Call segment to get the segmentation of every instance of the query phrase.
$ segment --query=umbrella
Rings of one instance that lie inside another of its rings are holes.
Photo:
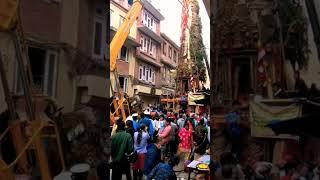
[[[314,113],[291,119],[282,121],[274,120],[267,124],[266,127],[268,127],[272,129],[276,134],[282,134],[301,135],[308,135],[320,138],[320,131],[318,127],[318,123],[320,115],[320,113]]]

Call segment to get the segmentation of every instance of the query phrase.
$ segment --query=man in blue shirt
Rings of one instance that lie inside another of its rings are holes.
[[[145,113],[141,113],[141,120],[140,118],[138,125],[139,123],[139,127],[141,124],[147,125],[145,126],[148,128],[148,132],[150,136],[151,139],[151,141],[154,133],[154,129],[152,121],[150,118],[150,111],[146,110],[146,111],[143,112]]]
[[[169,162],[167,163],[162,163],[162,162],[155,166],[147,177],[147,180],[153,180],[151,179],[160,180],[177,180],[177,179],[176,175],[173,169],[173,167],[179,163],[179,160],[177,156],[171,156]]]
[[[133,125],[134,132],[138,131],[138,127],[136,122],[133,118],[133,116],[128,116],[126,120],[127,121],[132,121],[132,125]]]
[[[160,142],[160,138],[159,140],[158,138],[156,143],[152,143],[147,145],[147,153],[145,155],[144,167],[143,171],[144,175],[146,175],[147,176],[151,171],[161,160]]]

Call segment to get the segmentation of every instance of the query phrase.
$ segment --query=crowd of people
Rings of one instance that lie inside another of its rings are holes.
[[[176,173],[173,168],[175,166],[180,167],[181,163],[183,168],[175,171],[181,171],[185,170],[185,165],[200,156],[209,152],[210,129],[208,125],[208,121],[206,113],[199,114],[186,112],[182,110],[175,112],[159,111],[154,108],[148,108],[143,112],[135,112],[125,120],[118,119],[112,132],[111,143],[112,173],[112,179],[115,180],[121,179],[124,173],[127,180],[132,180],[131,169],[133,170],[133,180],[142,179],[144,175],[148,179],[162,180],[163,179],[177,179]]]

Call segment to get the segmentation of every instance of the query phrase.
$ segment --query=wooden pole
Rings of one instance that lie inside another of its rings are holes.
[[[16,120],[16,116],[14,109],[15,109],[14,104],[12,97],[10,93],[9,87],[7,79],[6,74],[2,60],[2,55],[0,51],[0,74],[3,88],[5,96],[5,100],[6,100],[9,112],[9,116],[10,120]]]
[[[27,106],[26,106],[30,121],[34,120],[35,119],[33,102],[32,97],[32,95],[30,87],[24,65],[23,61],[23,57],[21,49],[21,46],[19,41],[18,36],[15,32],[13,35],[15,50],[17,60],[18,64],[18,68],[22,82],[24,92],[24,96],[26,101]]]

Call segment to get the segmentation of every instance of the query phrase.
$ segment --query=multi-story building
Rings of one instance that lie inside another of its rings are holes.
[[[133,92],[132,83],[134,74],[135,54],[136,49],[139,45],[136,40],[137,30],[137,23],[134,23],[130,30],[129,36],[127,38],[117,58],[117,71],[119,75],[119,81],[121,90],[129,95],[130,97],[133,96]],[[113,37],[120,26],[124,21],[125,17],[132,5],[132,1],[128,0],[112,0],[110,4],[110,25],[111,39]],[[113,81],[111,86],[115,87],[115,81]]]
[[[161,77],[162,95],[166,96],[167,95],[174,95],[175,91],[175,79],[173,70],[175,70],[177,66],[179,54],[179,46],[174,43],[170,38],[163,33],[161,33],[162,40],[161,51],[161,61],[162,65],[161,72]]]
[[[133,88],[135,93],[138,93],[144,103],[145,107],[150,104],[153,105],[158,103],[160,95],[162,94],[161,85],[161,78],[160,73],[162,66],[160,61],[161,53],[161,43],[162,41],[160,33],[160,23],[164,18],[160,13],[149,1],[143,0],[143,9],[137,21],[137,41],[141,44],[136,50],[136,60],[134,66],[134,71]]]
[[[77,109],[78,105],[90,105],[95,104],[94,109],[100,105],[100,110],[105,109],[105,104],[100,102],[106,102],[107,93],[106,89],[104,52],[106,47],[106,28],[105,1],[101,0],[87,1],[67,0],[69,1],[57,1],[53,0],[39,1],[34,0],[28,1],[24,0],[20,2],[21,4],[21,19],[26,41],[26,46],[28,50],[29,60],[32,72],[32,79],[34,83],[34,87],[40,95],[51,98],[57,103],[59,107],[64,107],[62,112],[71,112]],[[10,91],[19,96],[23,94],[22,86],[12,38],[7,33],[0,33],[0,50],[2,54],[2,58],[6,65],[6,70]],[[0,104],[5,104],[3,89],[0,87]],[[6,106],[0,106],[0,112],[4,111]]]

